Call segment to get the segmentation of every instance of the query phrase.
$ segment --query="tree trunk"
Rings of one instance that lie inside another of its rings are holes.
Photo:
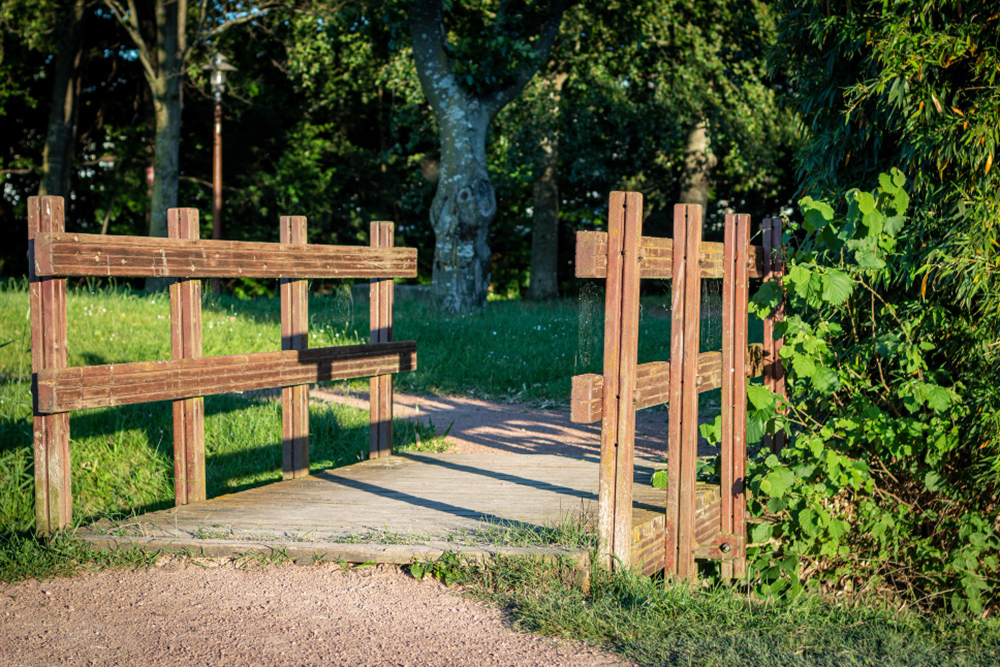
[[[179,168],[179,148],[181,121],[181,85],[183,77],[183,61],[186,2],[182,0],[157,0],[155,8],[156,22],[156,62],[154,75],[146,74],[153,100],[155,127],[154,150],[154,177],[152,191],[149,236],[166,237],[168,232],[167,219],[168,209],[176,207],[178,202]],[[148,278],[146,282],[146,290],[151,292],[165,289],[171,281],[161,278]]]
[[[533,183],[533,212],[530,281],[527,297],[533,301],[558,298],[559,200],[557,177],[559,133],[558,124],[559,106],[562,88],[567,78],[567,74],[559,74],[554,78],[552,93],[549,98],[548,118],[539,147],[540,151],[539,172]]]
[[[495,192],[487,171],[485,148],[486,134],[490,118],[479,102],[456,88],[449,102],[449,112],[438,119],[442,152],[439,181],[430,216],[436,240],[433,270],[433,293],[440,307],[446,312],[457,313],[485,306],[490,281],[491,265],[491,252],[488,242],[489,226],[496,212]]]
[[[489,225],[496,212],[495,192],[487,172],[485,144],[488,125],[495,114],[518,95],[548,56],[568,0],[556,0],[538,30],[538,36],[531,48],[536,58],[518,65],[511,83],[504,88],[478,97],[465,91],[452,70],[451,61],[444,48],[445,30],[441,0],[415,0],[410,9],[410,29],[414,58],[421,87],[437,119],[442,152],[440,176],[430,215],[436,239],[432,290],[441,308],[447,312],[456,313],[485,306],[490,281],[491,257],[488,241]]]
[[[71,179],[77,132],[78,100],[80,89],[80,66],[83,51],[82,28],[85,12],[85,0],[75,0],[71,9],[57,29],[59,36],[55,59],[51,105],[45,145],[43,151],[42,179],[39,188],[39,196],[50,195],[68,197]]]
[[[700,204],[705,212],[709,199],[711,170],[717,165],[717,159],[711,150],[710,141],[709,126],[707,121],[703,120],[691,127],[688,137],[685,155],[685,161],[679,203],[690,204]]]

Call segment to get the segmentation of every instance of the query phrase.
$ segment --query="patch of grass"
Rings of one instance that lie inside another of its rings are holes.
[[[881,608],[874,601],[849,607],[806,595],[790,603],[759,602],[729,588],[693,589],[627,573],[614,574],[594,569],[588,594],[566,577],[564,567],[537,559],[498,557],[483,564],[463,560],[461,573],[449,578],[467,584],[474,595],[507,608],[520,629],[551,636],[600,644],[642,665],[827,665],[839,667],[843,665],[994,665],[1000,663],[1000,626],[995,619],[979,620]]]
[[[584,518],[573,516],[568,516],[549,527],[530,526],[513,522],[494,522],[480,528],[455,532],[448,536],[448,541],[464,546],[493,545],[511,547],[556,546],[575,549],[594,549],[597,545],[597,535],[592,525]]]

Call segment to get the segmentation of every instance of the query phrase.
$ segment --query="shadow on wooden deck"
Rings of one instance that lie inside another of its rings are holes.
[[[333,560],[403,564],[434,558],[450,550],[481,558],[497,553],[569,557],[581,565],[587,561],[590,549],[580,544],[553,544],[551,538],[560,526],[576,526],[578,535],[592,529],[597,508],[598,462],[553,455],[445,454],[412,454],[372,460],[174,508],[148,513],[130,520],[89,525],[78,534],[98,548],[126,548],[135,544],[147,550],[173,550],[214,557],[238,557],[250,552],[281,553],[298,561]],[[636,512],[662,514],[666,493],[649,485],[652,472],[663,464],[641,459],[636,461]],[[497,540],[523,546],[498,546]]]

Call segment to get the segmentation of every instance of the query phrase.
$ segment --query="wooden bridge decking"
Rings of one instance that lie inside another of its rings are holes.
[[[482,531],[498,526],[521,527],[542,532],[568,520],[593,523],[597,502],[599,464],[595,456],[582,459],[551,455],[472,454],[411,454],[367,461],[148,514],[114,524],[92,525],[79,534],[99,548],[118,548],[137,544],[148,549],[185,550],[208,556],[227,557],[277,549],[298,560],[321,558],[358,562],[408,563],[415,559],[433,558],[449,550],[485,555],[500,550],[482,539]],[[664,514],[665,490],[650,487],[651,474],[664,464],[640,459],[635,467],[635,507],[638,526]],[[542,546],[501,549],[509,553],[560,553],[586,559],[586,550]]]

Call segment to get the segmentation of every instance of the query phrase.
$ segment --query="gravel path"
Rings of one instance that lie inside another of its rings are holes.
[[[312,566],[271,566],[266,569],[243,569],[202,560],[203,568],[189,561],[162,559],[159,567],[137,571],[111,571],[48,581],[31,581],[0,587],[0,665],[128,665],[132,666],[193,665],[348,665],[605,666],[630,664],[584,644],[556,641],[514,631],[506,621],[503,612],[463,598],[434,581],[416,581],[396,568],[383,566],[348,571],[331,564]]]
[[[395,567],[381,566],[347,571],[333,564],[242,569],[226,563],[163,557],[157,567],[138,571],[108,571],[55,580],[0,584],[0,665],[427,665],[594,666],[630,664],[613,655],[579,643],[556,641],[514,631],[502,611],[464,598],[434,581],[416,581]],[[467,399],[395,395],[398,416],[428,416],[441,432],[450,425],[449,441],[458,452],[552,453],[578,457],[599,457],[599,425],[570,425],[567,410],[540,410]],[[643,411],[636,454],[660,457],[665,449],[666,414]],[[366,396],[344,397],[316,389],[315,398],[357,403],[367,409]]]

